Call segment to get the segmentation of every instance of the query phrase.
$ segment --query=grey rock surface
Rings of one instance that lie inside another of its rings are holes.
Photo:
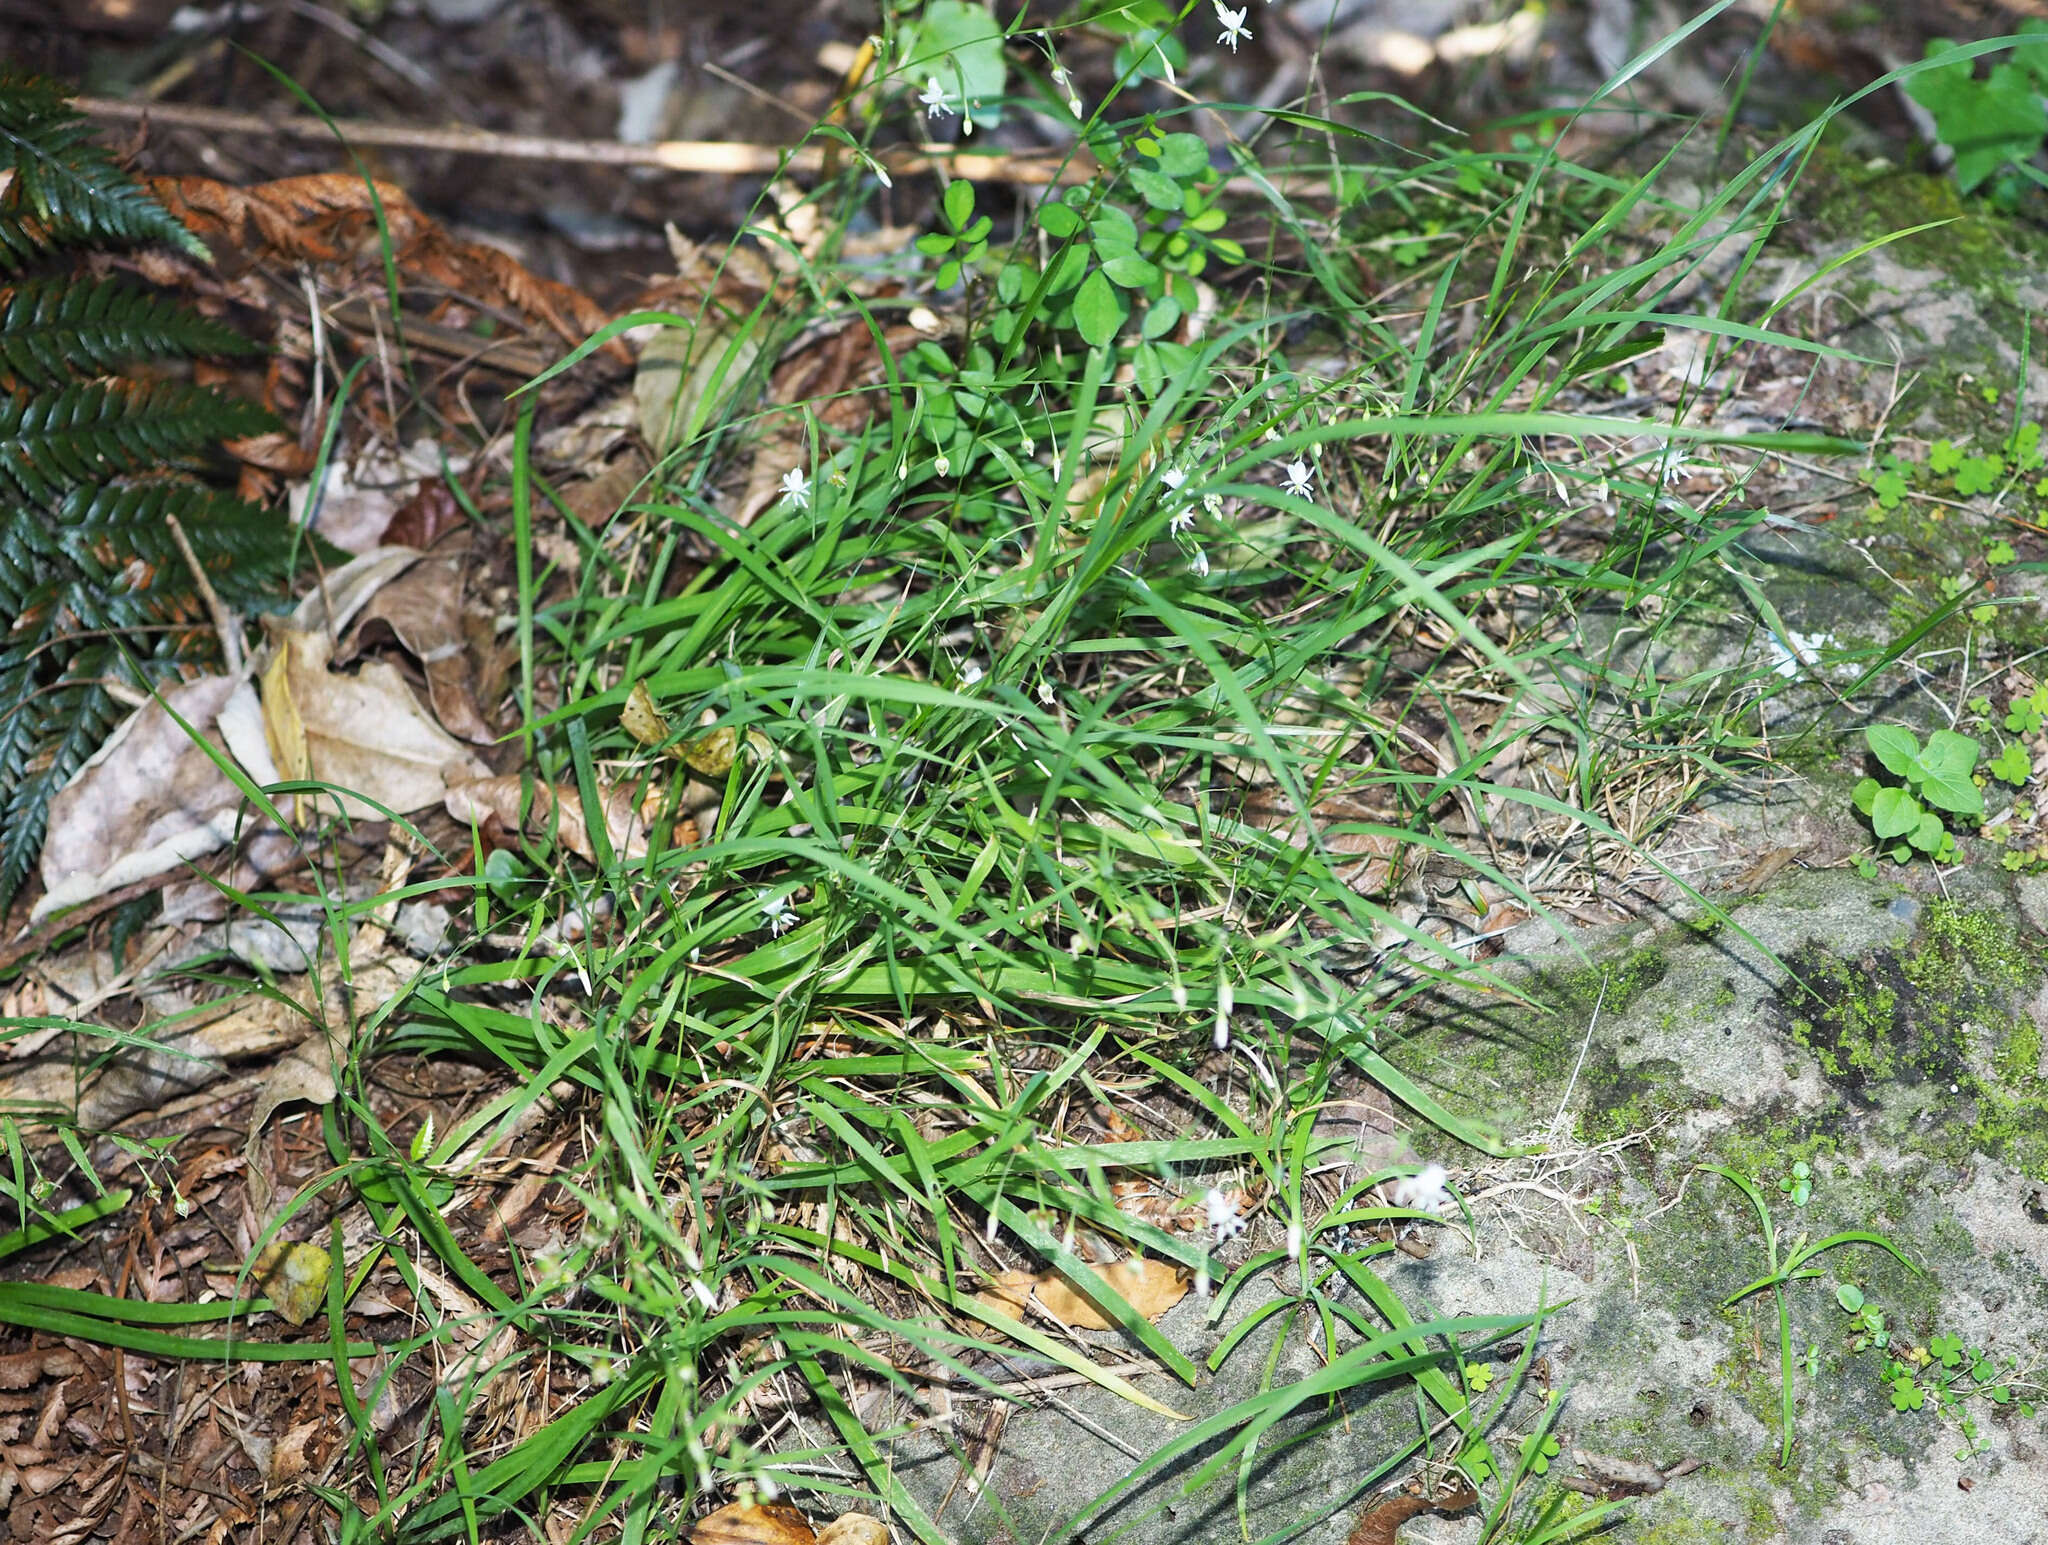
[[[2048,1540],[2048,1433],[2041,1418],[1977,1397],[1975,1456],[1954,1413],[1895,1410],[1878,1351],[1853,1351],[1839,1284],[1882,1306],[1901,1351],[1949,1335],[2038,1377],[2048,1357],[2048,1208],[2029,1176],[2048,1154],[2048,1085],[2038,1068],[2043,939],[2007,891],[1925,903],[1882,881],[1795,870],[1720,921],[1676,916],[1563,938],[1537,924],[1507,942],[1520,958],[1504,968],[1557,1011],[1546,1017],[1467,995],[1434,1003],[1393,1056],[1408,1069],[1438,1069],[1437,1097],[1475,1111],[1517,1106],[1525,1131],[1549,1134],[1545,1153],[1460,1167],[1446,1154],[1473,1225],[1432,1228],[1425,1259],[1386,1251],[1371,1261],[1417,1319],[1555,1309],[1537,1335],[1531,1376],[1491,1439],[1510,1455],[1548,1397],[1559,1401],[1553,1477],[1580,1476],[1603,1455],[1677,1471],[1658,1494],[1635,1500],[1613,1539],[1787,1541],[1808,1545]],[[1046,1540],[1187,1427],[1084,1383],[1026,1400],[984,1452],[992,1403],[955,1396],[951,1420],[929,1423],[894,1443],[897,1477],[961,1544]],[[1088,1541],[1259,1540],[1291,1528],[1315,1545],[1342,1541],[1375,1485],[1374,1468],[1417,1437],[1416,1395],[1399,1380],[1306,1405],[1275,1427],[1244,1476],[1242,1534],[1233,1472],[1188,1497],[1180,1489],[1215,1444],[1169,1467],[1081,1530]],[[1766,1271],[1763,1236],[1751,1204],[1705,1162],[1755,1175],[1787,1249],[1792,1238],[1867,1228],[1894,1240],[1919,1272],[1864,1244],[1821,1256],[1822,1275],[1788,1289],[1795,1362],[1794,1459],[1780,1469],[1778,1329],[1768,1293],[1725,1306],[1724,1299]],[[1199,1421],[1323,1366],[1314,1316],[1274,1314],[1191,1390],[1157,1372],[1140,1381],[1154,1397]],[[1174,1343],[1203,1365],[1222,1334],[1287,1291],[1289,1273],[1265,1270],[1218,1316],[1192,1293],[1160,1321]],[[1400,1538],[1469,1545],[1481,1537],[1477,1513],[1415,1521]],[[1219,1251],[1221,1269],[1278,1242],[1254,1232]],[[1515,1341],[1474,1357],[1506,1388]],[[1805,1161],[1814,1191],[1802,1209],[1779,1188]],[[1110,1335],[1095,1335],[1100,1361],[1126,1356]],[[985,1488],[962,1467],[984,1460]]]

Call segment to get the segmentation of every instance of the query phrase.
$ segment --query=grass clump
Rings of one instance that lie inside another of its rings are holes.
[[[1227,1315],[1253,1274],[1276,1270],[1326,1366],[1204,1421],[1132,1472],[1134,1486],[1211,1438],[1198,1479],[1246,1478],[1276,1422],[1390,1384],[1416,1393],[1414,1434],[1358,1466],[1360,1490],[1420,1456],[1483,1490],[1489,1539],[1510,1539],[1556,1448],[1501,1430],[1520,1374],[1484,1400],[1471,1360],[1545,1311],[1420,1321],[1374,1269],[1405,1229],[1454,1210],[1444,1172],[1362,1153],[1318,1117],[1369,1082],[1447,1138],[1498,1155],[1516,1136],[1449,1110],[1399,1065],[1398,1010],[1419,991],[1475,977],[1473,925],[1487,911],[1593,894],[1686,791],[1754,749],[1743,719],[1772,673],[1659,678],[1644,652],[1590,647],[1586,617],[1670,628],[1706,583],[1730,583],[1761,514],[1728,497],[1700,511],[1667,491],[1684,454],[1835,448],[1820,435],[1729,435],[1611,410],[1615,373],[1656,343],[1682,281],[1710,284],[1681,320],[1725,344],[1803,348],[1704,267],[1732,236],[1762,244],[1817,128],[1759,155],[1698,209],[1662,198],[1663,162],[1629,177],[1570,163],[1550,144],[1481,152],[1429,140],[1338,163],[1359,132],[1338,116],[1276,110],[1258,136],[1212,135],[1213,114],[1119,106],[1182,47],[1165,23],[1125,39],[1119,87],[1074,126],[1076,181],[1039,200],[944,174],[921,241],[880,283],[841,254],[879,192],[877,132],[908,106],[992,113],[961,84],[1003,50],[1057,57],[1058,32],[970,35],[956,5],[879,50],[913,57],[818,132],[838,168],[808,194],[817,241],[757,228],[783,261],[770,301],[675,319],[715,342],[669,421],[662,460],[563,588],[536,565],[533,531],[548,516],[525,419],[513,452],[520,690],[537,775],[598,809],[601,782],[662,796],[644,857],[616,853],[593,818],[594,866],[536,840],[470,892],[479,952],[413,982],[382,1044],[477,1058],[507,1074],[507,1091],[442,1138],[401,1144],[347,1088],[325,1129],[333,1165],[409,1278],[428,1262],[475,1307],[467,1347],[404,1462],[381,1458],[367,1399],[354,1408],[365,1483],[330,1495],[344,1540],[481,1537],[575,1495],[585,1536],[674,1537],[702,1498],[800,1487],[875,1490],[920,1539],[947,1538],[891,1467],[886,1444],[935,1378],[988,1392],[987,1335],[1158,1412],[1178,1401],[1111,1369],[1103,1348],[982,1295],[1005,1270],[1057,1274],[1158,1365],[1193,1385],[1189,1354],[1092,1266],[1130,1253],[1177,1265]],[[457,1157],[567,1082],[591,1122],[579,1239],[486,1272],[440,1215]],[[787,341],[826,330],[873,340],[879,384],[766,403]],[[1343,246],[1351,220],[1455,207],[1396,287],[1370,288]],[[484,1392],[515,1367],[573,1392],[536,1431],[489,1428]],[[1536,1499],[1531,1539],[1598,1520]],[[798,1441],[780,1418],[802,1406],[831,1436]],[[733,471],[773,495],[741,519]]]

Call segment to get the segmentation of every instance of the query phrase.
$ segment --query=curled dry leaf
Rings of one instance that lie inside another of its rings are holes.
[[[621,726],[644,747],[663,748],[668,755],[685,763],[694,773],[707,780],[722,780],[728,774],[737,755],[738,733],[730,726],[715,727],[692,741],[675,745],[669,722],[656,705],[644,682],[636,682],[620,712]],[[772,754],[769,742],[757,732],[749,732],[748,743],[751,750],[765,758]]]
[[[672,732],[666,719],[660,712],[644,682],[635,682],[620,712],[621,726],[641,745],[652,748],[661,747],[669,740]]]
[[[1406,1492],[1384,1498],[1361,1513],[1347,1539],[1347,1545],[1396,1545],[1400,1526],[1409,1519],[1428,1512],[1452,1514],[1473,1506],[1478,1502],[1477,1492],[1461,1480],[1438,1495],[1432,1496]]]
[[[740,1502],[727,1505],[697,1521],[691,1531],[691,1545],[815,1545],[817,1537],[802,1513],[787,1504]]]
[[[883,1521],[870,1515],[858,1512],[849,1512],[837,1516],[818,1536],[818,1545],[890,1545],[890,1532]]]
[[[443,803],[449,814],[460,821],[480,823],[494,816],[508,828],[520,828],[524,803],[524,829],[536,835],[552,834],[580,857],[596,862],[579,793],[572,787],[554,788],[542,783],[531,783],[531,803],[525,801],[526,779],[514,774],[456,783],[447,789]],[[632,861],[646,855],[648,834],[660,811],[661,793],[653,790],[636,804],[630,786],[600,784],[605,826],[614,853]]]
[[[64,1378],[80,1372],[82,1364],[76,1353],[64,1348],[29,1350],[0,1357],[0,1390],[15,1391],[26,1389],[44,1378]]]
[[[378,181],[373,192],[361,177],[342,173],[321,173],[240,187],[200,177],[150,179],[153,192],[196,235],[217,241],[224,237],[246,250],[264,250],[295,261],[374,263],[382,260],[383,238],[388,233],[391,257],[401,272],[477,300],[501,302],[552,329],[565,343],[577,344],[609,320],[605,309],[580,290],[530,272],[503,251],[454,238],[424,214],[397,185]],[[631,357],[615,342],[611,351],[623,361]]]
[[[443,728],[465,741],[488,745],[496,736],[478,708],[472,689],[473,670],[463,636],[463,598],[468,541],[459,535],[422,558],[371,598],[336,658],[342,664],[354,658],[381,632],[387,632],[421,663],[433,710]]]
[[[975,1298],[987,1307],[1020,1318],[1032,1300],[1062,1323],[1076,1329],[1107,1330],[1112,1324],[1056,1272],[1033,1273],[1014,1271],[998,1274]],[[1168,1261],[1139,1257],[1107,1266],[1095,1265],[1089,1268],[1147,1320],[1155,1320],[1185,1296],[1189,1285],[1177,1267]]]

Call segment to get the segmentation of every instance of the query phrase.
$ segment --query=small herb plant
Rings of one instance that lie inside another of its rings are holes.
[[[1867,1299],[1863,1290],[1852,1282],[1838,1284],[1834,1298],[1847,1319],[1847,1346],[1850,1353],[1882,1353],[1880,1380],[1895,1411],[1904,1413],[1929,1409],[1955,1425],[1965,1444],[1956,1456],[1962,1460],[1990,1449],[1990,1441],[1979,1429],[1972,1406],[1979,1402],[2010,1408],[2023,1419],[2035,1417],[2040,1387],[2016,1357],[1969,1344],[1954,1334],[1931,1335],[1924,1348],[1901,1342],[1890,1327],[1883,1311]]]
[[[2038,499],[2048,498],[2048,448],[2044,446],[2042,425],[2036,421],[2018,424],[2004,439],[1983,447],[1942,437],[1929,444],[1924,460],[1892,450],[1880,458],[1866,481],[1880,511],[1897,510],[1917,492],[1959,500],[1988,496],[2003,500],[2018,490]],[[1986,550],[1986,563],[1995,567],[2014,561],[2010,544],[1992,543]]]
[[[1752,1295],[1769,1289],[1777,1311],[1781,1358],[1781,1468],[1790,1466],[1793,1442],[1794,1406],[1794,1358],[1787,1287],[1791,1282],[1823,1275],[1822,1268],[1809,1264],[1822,1255],[1847,1244],[1865,1244],[1884,1249],[1910,1270],[1919,1270],[1888,1238],[1866,1230],[1843,1230],[1810,1243],[1801,1235],[1781,1258],[1777,1230],[1762,1190],[1755,1180],[1725,1166],[1709,1164],[1700,1167],[1733,1183],[1751,1203],[1759,1219],[1764,1240],[1767,1273],[1727,1297],[1722,1304],[1728,1308]],[[1809,1355],[1809,1370],[1815,1360]]]
[[[1990,181],[1994,198],[2008,204],[2016,198],[2024,177],[2039,178],[2026,165],[2048,139],[2048,116],[2041,99],[2048,86],[2048,23],[2030,19],[2019,30],[2031,39],[2014,47],[2011,60],[1995,63],[1983,79],[1976,76],[1974,58],[1952,58],[1959,46],[1951,39],[1930,40],[1926,58],[1948,62],[1920,70],[1905,81],[1906,94],[1933,115],[1937,136],[1954,154],[1953,169],[1960,191],[1968,195]]]
[[[1957,848],[1944,816],[1980,821],[1984,813],[1983,793],[1974,776],[1983,750],[1980,742],[1952,730],[1934,730],[1923,746],[1910,730],[1894,726],[1869,726],[1864,733],[1868,747],[1884,770],[1900,781],[1888,784],[1867,776],[1855,786],[1852,796],[1856,809],[1870,820],[1882,853],[1905,864],[1917,850],[1938,862],[1953,862]]]

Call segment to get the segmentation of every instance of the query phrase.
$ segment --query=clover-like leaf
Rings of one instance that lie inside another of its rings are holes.
[[[1160,168],[1170,177],[1181,180],[1192,178],[1210,169],[1210,156],[1208,146],[1199,135],[1183,132],[1165,135],[1160,148]]]
[[[975,194],[972,184],[964,179],[956,179],[946,187],[942,200],[942,209],[948,223],[957,231],[964,230],[972,216],[975,205]]]
[[[1070,206],[1058,200],[1049,200],[1038,207],[1037,216],[1038,222],[1045,231],[1056,239],[1063,240],[1073,236],[1083,229],[1084,222],[1079,214]]]

